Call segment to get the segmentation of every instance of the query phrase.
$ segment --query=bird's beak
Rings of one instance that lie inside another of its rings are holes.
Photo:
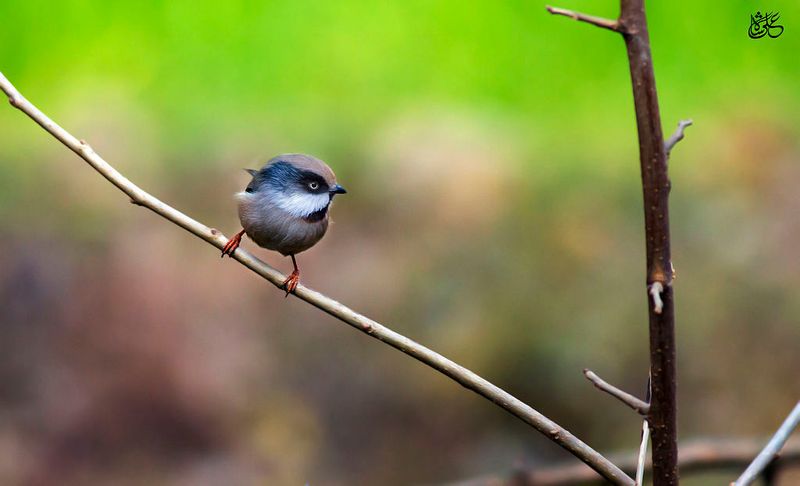
[[[337,184],[331,188],[329,192],[333,195],[334,194],[345,194],[348,192],[341,185]]]

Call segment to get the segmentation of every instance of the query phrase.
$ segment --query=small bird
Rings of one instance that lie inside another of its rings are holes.
[[[329,224],[329,209],[335,195],[348,192],[336,182],[335,173],[322,161],[312,156],[301,154],[283,154],[273,158],[260,170],[244,169],[253,177],[243,192],[237,194],[239,216],[243,229],[230,239],[223,249],[221,256],[232,256],[239,245],[244,234],[260,246],[291,257],[294,269],[282,284],[287,296],[297,287],[300,274],[295,255],[312,247],[325,235]]]

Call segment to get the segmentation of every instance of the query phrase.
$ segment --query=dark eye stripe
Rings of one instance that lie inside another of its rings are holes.
[[[311,171],[299,169],[287,162],[279,161],[268,166],[255,174],[246,191],[251,192],[255,192],[259,190],[262,185],[266,184],[278,190],[285,191],[291,186],[298,187],[302,190],[319,194],[327,192],[329,188],[325,180],[318,174]],[[312,189],[307,185],[315,181],[318,185],[318,189]]]
[[[317,182],[320,187],[326,187],[327,185],[324,179],[319,175],[313,172],[309,171],[301,171],[300,174],[300,180],[306,183]]]
[[[324,193],[328,191],[328,186],[324,179],[319,175],[313,172],[307,171],[301,171],[300,183],[305,189],[310,191],[316,194]],[[315,188],[311,187],[312,184],[316,184],[318,186]]]

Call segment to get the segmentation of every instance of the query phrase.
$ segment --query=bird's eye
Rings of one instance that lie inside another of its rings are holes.
[[[319,183],[315,181],[308,183],[308,185],[309,189],[313,190],[317,190],[319,187]]]

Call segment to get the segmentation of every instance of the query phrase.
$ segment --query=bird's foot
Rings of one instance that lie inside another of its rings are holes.
[[[288,297],[289,293],[293,292],[296,288],[299,282],[300,275],[299,271],[295,269],[283,282],[282,287],[286,293],[285,297]]]
[[[236,249],[240,246],[241,240],[246,230],[243,229],[231,238],[229,240],[223,248],[222,251],[221,258],[224,258],[225,254],[232,258],[233,255]]]

